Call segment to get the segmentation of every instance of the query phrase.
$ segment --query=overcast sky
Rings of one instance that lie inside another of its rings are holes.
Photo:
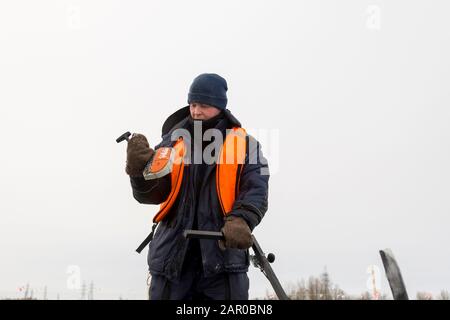
[[[171,113],[186,105],[187,92],[193,77],[208,71],[220,74],[228,80],[229,110],[260,140],[271,169],[268,213],[254,233],[265,251],[276,253],[275,271],[285,286],[312,275],[319,275],[326,267],[335,283],[353,295],[367,290],[368,266],[377,264],[382,292],[389,293],[378,249],[391,248],[399,263],[411,297],[418,291],[438,292],[450,288],[450,200],[450,36],[449,1],[402,0],[202,1],[60,1],[6,1],[0,2],[0,127],[1,133],[0,200],[0,297],[22,297],[21,289],[28,281],[36,296],[42,299],[44,286],[48,286],[48,298],[77,299],[81,291],[70,286],[77,274],[84,283],[95,282],[95,298],[146,299],[147,249],[140,256],[133,251],[147,235],[157,206],[141,205],[134,200],[125,170],[126,144],[116,144],[115,138],[127,130],[145,134],[153,147],[159,142],[162,123]],[[257,269],[250,267],[250,297],[263,297],[270,284]]]

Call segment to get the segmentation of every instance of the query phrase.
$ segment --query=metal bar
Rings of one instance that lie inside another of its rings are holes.
[[[185,238],[199,238],[204,239],[219,240],[223,240],[224,238],[223,233],[221,232],[206,231],[194,230],[185,230],[183,234]]]
[[[290,300],[281,285],[264,253],[255,237],[252,234],[253,242],[252,248],[258,263],[258,266],[263,273],[269,281],[273,288],[276,294],[280,300]],[[207,231],[193,230],[184,230],[184,238],[196,238],[218,240],[223,240],[224,237],[222,232]]]
[[[276,294],[280,300],[289,300],[289,299],[283,288],[280,283],[264,253],[255,237],[252,235],[253,239],[253,243],[252,248],[254,252],[257,259],[258,259],[261,266],[260,268],[263,273],[271,284]]]

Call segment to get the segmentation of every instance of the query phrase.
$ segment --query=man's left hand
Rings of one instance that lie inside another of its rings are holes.
[[[251,231],[248,225],[244,219],[240,217],[230,216],[225,218],[225,222],[224,226],[221,231],[224,235],[225,240],[219,240],[219,247],[223,250],[227,248],[247,249],[251,247],[253,243]]]

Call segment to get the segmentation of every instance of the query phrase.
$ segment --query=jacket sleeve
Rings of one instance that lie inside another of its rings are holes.
[[[269,171],[268,164],[261,151],[261,147],[258,141],[251,136],[249,136],[248,143],[248,151],[241,175],[240,180],[239,192],[237,196],[230,215],[243,218],[252,230],[260,223],[268,208],[268,191]]]
[[[149,180],[145,180],[143,176],[135,177],[130,177],[130,181],[132,189],[133,196],[139,203],[144,204],[159,204],[165,201],[170,193],[171,187],[171,178],[170,174],[165,176],[158,179]],[[161,143],[155,146],[153,150],[157,150],[162,144],[162,141]]]
[[[145,180],[144,177],[130,177],[130,180],[132,188],[133,196],[139,203],[144,204],[159,204],[165,201],[168,196],[170,192],[171,184],[170,174],[165,176],[158,179],[150,180]]]

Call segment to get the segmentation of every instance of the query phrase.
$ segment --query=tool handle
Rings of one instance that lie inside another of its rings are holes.
[[[224,236],[222,232],[207,231],[195,230],[185,230],[183,233],[184,237],[187,238],[210,239],[213,240],[224,240]]]
[[[127,131],[116,139],[116,142],[119,143],[125,140],[129,141],[129,136],[132,134],[128,131]]]

